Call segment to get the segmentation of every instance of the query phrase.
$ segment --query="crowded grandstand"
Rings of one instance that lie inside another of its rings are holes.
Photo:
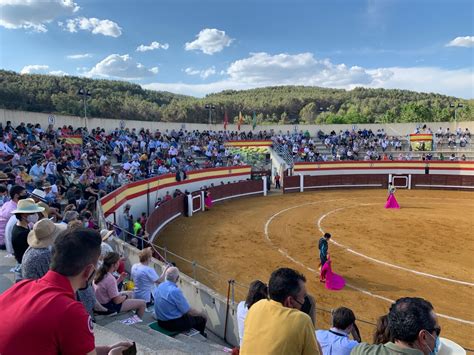
[[[26,328],[12,315],[33,295],[43,302],[54,295],[41,295],[41,287],[64,287],[65,280],[71,280],[74,296],[65,303],[40,306],[40,312],[53,312],[52,307],[70,307],[65,316],[78,318],[78,323],[70,328],[84,336],[75,341],[53,332],[54,323],[34,335],[54,350],[89,353],[95,349],[94,336],[84,331],[84,326],[126,314],[131,325],[150,319],[154,328],[173,337],[182,332],[207,338],[209,333],[220,333],[213,322],[209,325],[207,313],[189,302],[179,287],[180,271],[154,243],[158,230],[156,226],[171,222],[162,218],[152,229],[149,218],[177,201],[184,212],[209,211],[221,188],[248,180],[263,181],[264,196],[273,188],[280,189],[280,183],[300,163],[403,161],[422,162],[468,162],[472,156],[469,128],[459,128],[453,133],[441,128],[434,134],[428,126],[418,126],[411,134],[390,136],[381,128],[376,130],[356,128],[324,132],[323,127],[314,131],[276,132],[272,130],[246,131],[166,129],[106,129],[35,124],[21,122],[16,127],[9,121],[0,126],[1,140],[0,145],[0,248],[5,256],[16,263],[11,269],[16,285],[0,295],[3,324],[1,332],[5,335],[1,349],[3,353],[27,353],[32,345],[24,344],[15,332],[33,331],[34,321]],[[316,320],[317,300],[307,292],[305,284],[310,281],[301,272],[288,268],[279,268],[270,275],[269,280],[251,282],[245,297],[231,313],[239,327],[234,330],[235,339],[224,332],[223,341],[229,351],[247,353],[311,353],[356,354],[383,349],[389,353],[416,343],[431,351],[438,347],[440,328],[431,303],[421,298],[406,297],[398,299],[377,322],[372,339],[362,339],[353,310],[343,306],[333,309],[329,330],[323,330]],[[244,144],[264,146],[253,153],[265,156],[271,151],[288,169],[281,172],[266,158],[263,166],[249,168],[247,175],[228,180],[212,179],[189,191],[186,184],[199,171],[214,172],[224,168],[232,171],[249,167],[248,155],[235,147]],[[155,200],[149,208],[124,203],[112,212],[106,205],[111,196],[141,183],[171,177],[172,184],[159,195],[148,192]],[[119,354],[140,339],[131,338],[110,346],[97,346],[97,353]],[[411,135],[432,135],[431,150],[413,150]],[[294,333],[295,339],[278,342],[267,335]],[[139,257],[133,264],[124,252],[124,245]],[[265,322],[279,329],[270,328],[265,336],[260,332]],[[403,317],[413,317],[413,329],[406,327]],[[443,346],[456,348],[456,344],[444,339]],[[225,327],[230,313],[228,295]],[[35,284],[24,280],[41,280]],[[195,209],[196,197],[200,201]]]

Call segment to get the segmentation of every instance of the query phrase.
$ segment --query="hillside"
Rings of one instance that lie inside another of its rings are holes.
[[[237,122],[240,110],[243,114],[245,123],[251,123],[254,111],[258,124],[273,123],[351,123],[447,121],[454,120],[454,110],[450,104],[461,104],[465,107],[456,109],[458,121],[474,120],[474,100],[465,100],[433,93],[421,93],[404,90],[371,89],[359,88],[350,91],[317,87],[289,86],[270,87],[238,91],[229,90],[199,98],[143,89],[140,85],[122,81],[98,80],[79,77],[42,75],[21,75],[14,72],[0,70],[0,108],[42,112],[50,112],[81,116],[84,114],[82,99],[76,93],[81,86],[90,90],[92,94],[87,103],[88,116],[111,118],[164,121],[207,123],[209,119],[209,111],[204,108],[205,104],[212,104],[216,107],[212,112],[212,123],[223,123],[225,110],[231,122]]]
[[[82,77],[20,74],[10,71],[0,70],[0,108],[40,112],[49,112],[80,116],[84,115],[82,98],[77,94],[80,87],[88,89],[92,95],[87,101],[87,115],[93,117],[118,118],[144,120],[154,120],[158,121],[162,119],[161,107],[168,104],[173,100],[179,100],[185,97],[167,92],[161,92],[145,90],[139,85],[124,81],[96,80]]]

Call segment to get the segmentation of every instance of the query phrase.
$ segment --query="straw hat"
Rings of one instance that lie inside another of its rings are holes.
[[[31,196],[32,196],[44,201],[46,197],[46,193],[42,190],[38,189],[34,189],[31,194]]]
[[[0,172],[0,181],[2,181],[9,180],[9,179],[8,175],[3,172]]]
[[[36,205],[34,200],[30,198],[26,198],[28,199],[19,200],[17,204],[17,208],[10,213],[13,214],[20,213],[27,214],[31,214],[40,212],[44,212],[44,208]]]
[[[102,229],[100,232],[101,237],[103,242],[105,242],[114,232],[115,231],[110,231],[106,229]]]
[[[36,204],[39,208],[40,207],[44,208],[44,211],[42,213],[44,217],[44,218],[48,218],[49,214],[49,212],[50,208],[49,208],[48,204],[42,201],[41,201]]]
[[[448,339],[440,337],[440,345],[438,354],[443,355],[454,355],[460,354],[458,355],[466,354],[466,352],[461,346],[454,342]]]
[[[33,229],[28,233],[27,241],[30,247],[35,248],[45,248],[53,244],[54,240],[59,234],[67,229],[67,225],[63,224],[57,224],[48,219],[42,219],[34,224]]]
[[[45,182],[42,187],[44,189],[48,189],[52,187],[50,183],[49,182]]]

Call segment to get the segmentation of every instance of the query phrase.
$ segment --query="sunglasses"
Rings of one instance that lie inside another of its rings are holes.
[[[431,329],[426,329],[429,333],[436,332],[436,335],[439,336],[440,336],[441,331],[441,327],[437,326],[438,327],[435,327]]]

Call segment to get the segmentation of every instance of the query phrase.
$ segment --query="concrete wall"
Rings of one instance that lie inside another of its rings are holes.
[[[181,272],[180,277],[179,286],[191,306],[198,310],[204,310],[208,318],[207,327],[215,334],[224,339],[224,333],[227,303],[226,299],[208,287],[194,280]],[[130,272],[132,265],[139,262],[138,254],[139,250],[117,238],[111,238],[110,243],[115,250],[126,258],[126,269]],[[227,342],[234,346],[239,344],[237,316],[236,318],[237,302],[233,305],[231,301],[228,315],[227,334],[226,338]],[[153,258],[151,265],[161,276],[165,264]]]
[[[90,129],[98,127],[103,128],[107,131],[120,127],[120,119],[88,118],[86,122],[83,117],[60,115],[55,114],[55,126],[72,125],[73,127],[86,126]],[[138,129],[143,128],[164,130],[169,129],[204,130],[209,129],[218,131],[223,129],[223,124],[212,125],[204,124],[152,122],[142,121],[126,120],[125,124],[127,128],[134,128]],[[0,122],[5,125],[6,121],[11,121],[14,126],[22,122],[39,123],[43,126],[48,126],[48,116],[51,114],[0,109]],[[333,130],[338,131],[342,129],[351,129],[353,125],[257,125],[256,130],[268,130],[272,129],[276,132],[282,131],[283,132],[299,130],[308,130],[313,135],[320,129],[326,132]],[[360,124],[355,126],[358,128],[370,128],[376,130],[383,127],[389,135],[398,135],[403,136],[413,132],[420,123],[401,123],[399,124]],[[435,123],[426,123],[432,130],[436,130],[440,127],[446,128],[449,127],[451,131],[456,129],[456,123],[452,122]],[[474,132],[474,121],[460,122],[458,127],[465,128],[469,128],[470,132]],[[242,125],[242,131],[251,131],[251,125]],[[237,131],[237,125],[229,124],[227,129]]]
[[[194,171],[188,173],[188,180],[177,182],[173,174],[169,174],[128,184],[101,198],[102,209],[107,221],[116,223],[122,226],[122,218],[123,206],[127,203],[131,205],[131,213],[135,219],[146,211],[148,215],[153,212],[155,204],[158,198],[163,198],[168,191],[172,195],[175,190],[179,188],[183,193],[186,189],[191,192],[199,190],[205,186],[209,187],[212,183],[216,186],[222,182],[226,183],[249,179],[251,170],[250,166],[234,166],[236,167],[207,169]]]
[[[269,148],[269,151],[271,160],[272,172],[271,170],[272,176],[272,183],[276,171],[280,176],[282,182],[284,175],[284,171],[289,168],[288,164],[284,161],[282,157],[271,148]]]
[[[425,174],[425,168],[429,167],[430,174],[435,175],[455,175],[474,176],[474,162],[426,161],[340,161],[336,162],[306,163],[296,163],[293,171],[295,175],[341,175],[364,174]]]

